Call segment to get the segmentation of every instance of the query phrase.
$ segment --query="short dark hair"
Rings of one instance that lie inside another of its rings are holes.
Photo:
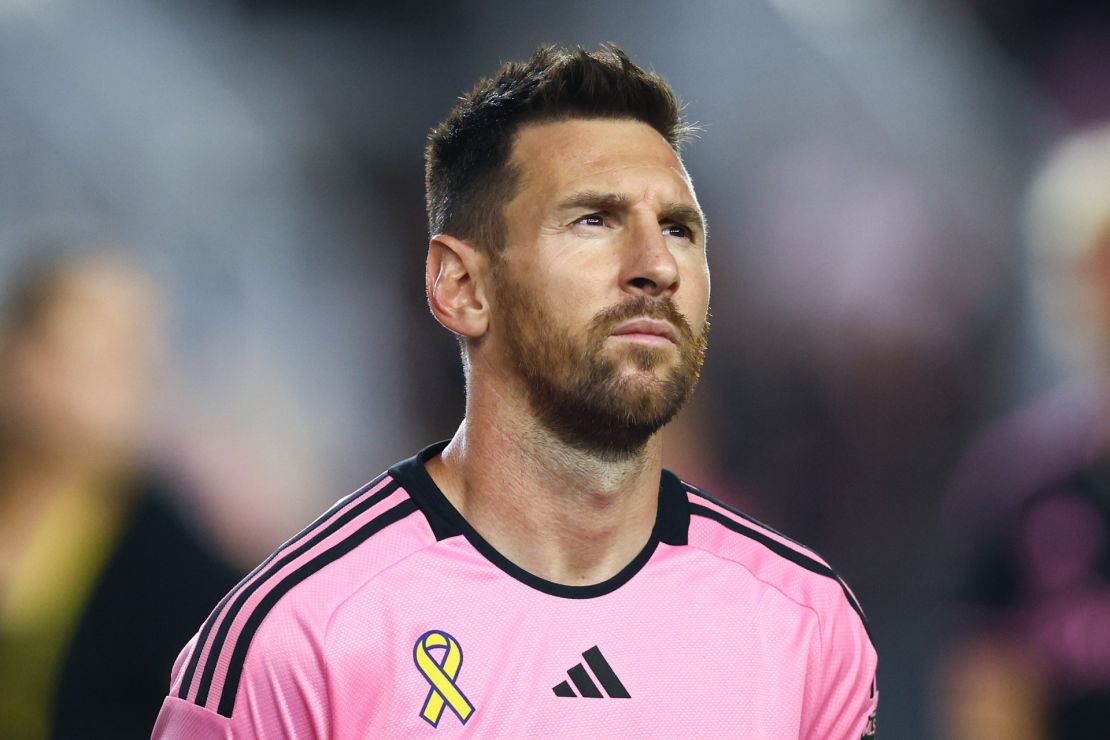
[[[695,128],[681,118],[682,105],[663,78],[636,65],[622,49],[612,44],[592,53],[580,47],[573,50],[549,44],[540,46],[527,61],[504,63],[493,77],[482,80],[454,106],[448,117],[431,132],[426,150],[426,202],[430,234],[449,233],[496,254],[504,245],[503,206],[515,195],[519,174],[509,161],[516,133],[524,124],[574,119],[629,119],[646,123],[659,132],[676,152]]]

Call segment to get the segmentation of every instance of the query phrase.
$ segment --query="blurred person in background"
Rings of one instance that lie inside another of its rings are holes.
[[[91,252],[44,261],[21,275],[7,296],[0,324],[0,739],[21,740],[44,738],[147,738],[165,690],[165,676],[179,647],[214,600],[233,583],[237,574],[196,535],[171,504],[173,483],[151,470],[143,457],[143,433],[153,395],[162,340],[159,293],[150,278],[121,256]]]
[[[948,509],[952,531],[966,552],[959,625],[964,635],[945,666],[942,697],[947,738],[985,740],[1104,740],[1110,736],[1110,126],[1072,136],[1056,149],[1034,181],[1027,204],[1026,230],[1033,291],[1043,338],[1067,368],[1067,382],[989,429],[969,452],[957,475]]]

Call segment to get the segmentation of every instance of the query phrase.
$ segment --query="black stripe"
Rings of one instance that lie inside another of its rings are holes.
[[[602,654],[598,647],[594,646],[582,654],[585,660],[602,685],[606,693],[612,698],[630,698],[630,695]]]
[[[207,702],[211,684],[226,637],[236,617],[252,594],[268,581],[286,565],[314,547],[391,494],[398,488],[399,483],[395,480],[372,496],[368,497],[349,509],[325,527],[321,528],[310,538],[287,554],[273,561],[264,573],[254,581],[242,588],[226,612],[213,640],[201,677],[195,701],[198,706],[204,706]]]
[[[555,695],[561,697],[567,697],[574,698],[578,696],[565,680],[557,685],[552,689]]]
[[[291,573],[274,586],[259,603],[249,617],[235,644],[229,664],[217,712],[227,718],[231,716],[247,652],[254,635],[269,612],[287,592],[310,576],[347,554],[384,528],[401,520],[418,510],[414,500],[406,499],[361,527],[354,533],[323,552]]]
[[[725,502],[688,483],[683,482],[687,492],[706,500],[750,523],[770,532],[802,549],[811,552],[815,561],[820,556],[805,545],[792,538],[780,531],[753,517]]]
[[[603,695],[586,672],[582,664],[577,664],[568,671],[569,676],[577,688],[582,697],[589,698],[603,698]]]
[[[382,481],[389,473],[387,471],[355,491],[342,498],[297,534],[281,545],[222,598],[203,625],[184,675],[178,697],[186,700],[204,646],[224,607],[248,582],[264,569],[285,550],[293,546],[320,527],[326,520],[350,501],[364,494]],[[394,489],[399,485],[393,480],[386,488]]]
[[[713,509],[691,502],[690,507],[691,514],[708,518],[718,522],[733,531],[753,539],[782,557],[814,573],[834,579],[841,587],[850,605],[860,618],[869,639],[873,642],[868,623],[862,609],[844,582],[835,571],[822,563],[803,554]]]

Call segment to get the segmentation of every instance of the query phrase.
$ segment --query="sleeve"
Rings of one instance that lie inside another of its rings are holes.
[[[853,596],[845,587],[833,607],[822,614],[819,640],[811,646],[810,669],[807,680],[802,739],[807,740],[873,740],[876,736],[876,720],[878,701],[878,689],[876,679],[877,655],[870,638],[863,617]]]
[[[152,740],[206,740],[261,737],[256,733],[233,731],[230,720],[186,700],[170,695],[165,698],[152,733]]]
[[[293,615],[285,616],[272,613],[253,636],[241,661],[236,661],[236,640],[218,640],[219,629],[207,635],[203,631],[186,646],[175,663],[169,694],[164,700],[152,734],[152,740],[265,740],[326,738],[330,736],[330,712],[326,677],[319,643],[311,629]]]

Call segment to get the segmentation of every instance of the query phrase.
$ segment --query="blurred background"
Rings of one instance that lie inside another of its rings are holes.
[[[1104,338],[1110,316],[1110,140],[1091,132],[1110,122],[1110,6],[1094,0],[776,0],[517,3],[503,0],[397,3],[271,0],[0,0],[0,298],[4,299],[0,402],[0,682],[27,683],[17,666],[40,665],[30,699],[0,703],[0,737],[78,736],[52,715],[64,703],[97,596],[137,558],[168,568],[158,555],[120,554],[147,499],[181,543],[180,578],[206,574],[183,636],[169,633],[170,661],[226,585],[338,497],[429,442],[451,436],[463,409],[456,345],[428,314],[421,285],[426,242],[421,156],[426,134],[477,79],[547,40],[592,48],[612,40],[671,82],[704,130],[684,155],[711,225],[713,337],[700,391],[669,434],[670,467],[825,555],[853,587],[869,616],[880,659],[882,738],[1110,738],[1110,489],[1102,485],[1110,426]],[[74,604],[26,589],[30,573],[68,573],[56,541],[107,509],[85,554]],[[146,630],[159,607],[139,591],[126,597]],[[68,615],[39,635],[43,613]],[[186,609],[164,593],[166,610]],[[132,552],[161,553],[152,541]]]

